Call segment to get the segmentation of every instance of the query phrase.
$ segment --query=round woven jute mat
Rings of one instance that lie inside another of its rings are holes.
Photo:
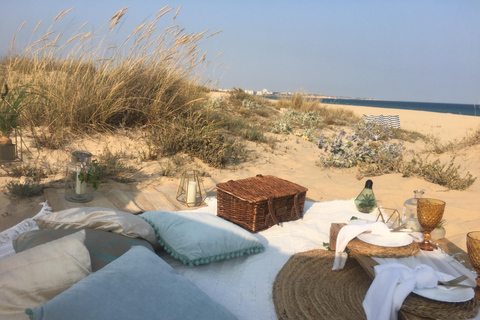
[[[273,288],[273,300],[277,316],[281,320],[298,320],[303,319],[307,320],[366,319],[362,304],[364,298],[372,281],[355,259],[349,257],[343,270],[337,271],[332,271],[334,252],[318,249],[296,254],[291,257],[277,275]],[[479,303],[476,299],[461,303],[444,303],[424,298],[411,293],[403,303],[402,310],[420,317],[439,319],[466,319],[474,317],[478,313]]]

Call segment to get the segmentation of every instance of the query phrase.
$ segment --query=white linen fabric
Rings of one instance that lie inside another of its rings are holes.
[[[16,253],[15,252],[12,242],[17,239],[19,235],[25,232],[39,229],[36,223],[33,218],[38,218],[51,213],[52,208],[47,205],[47,201],[42,203],[39,203],[42,205],[42,209],[32,218],[29,218],[24,220],[18,224],[0,233],[0,260]]]
[[[375,266],[375,278],[366,294],[363,305],[368,320],[383,320],[387,319],[394,320],[398,319],[398,313],[406,297],[412,292],[414,288],[433,288],[437,286],[439,277],[433,268],[424,264],[417,265],[412,269],[400,263],[389,263]]]
[[[372,234],[387,235],[391,232],[384,222],[376,222],[374,223],[370,223],[350,225],[345,226],[341,228],[337,236],[335,256],[334,262],[332,270],[340,270],[344,268],[348,255],[345,251],[345,249],[349,241],[350,241],[356,237],[360,234],[367,231],[371,231]]]
[[[451,256],[441,251],[441,249],[437,249],[433,251],[428,251],[420,250],[419,253],[414,256],[399,258],[384,258],[372,257],[378,264],[385,264],[394,262],[399,263],[411,268],[420,264],[425,264],[430,266],[436,271],[450,275],[454,277],[457,277],[461,275],[465,275],[469,276],[467,283],[473,287],[476,286],[476,273],[468,269]]]

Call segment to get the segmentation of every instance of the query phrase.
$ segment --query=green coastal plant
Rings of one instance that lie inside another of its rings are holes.
[[[27,178],[24,182],[13,181],[7,182],[6,187],[9,193],[14,196],[21,198],[27,198],[40,195],[42,194],[45,187],[45,185],[41,184],[37,181],[33,181]]]
[[[103,153],[98,156],[99,161],[98,161],[95,169],[99,174],[99,179],[109,178],[115,181],[125,183],[131,182],[135,181],[129,177],[134,173],[138,171],[133,165],[128,165],[123,160],[124,156],[119,152],[113,153],[107,148],[105,148]]]
[[[242,101],[242,107],[246,109],[253,110],[259,109],[260,107],[260,105],[254,101],[247,99],[246,99]]]
[[[348,134],[343,130],[339,130],[329,137],[321,134],[317,143],[318,147],[323,151],[318,162],[319,166],[345,168],[358,167],[357,179],[369,176],[376,176],[389,173],[402,173],[404,177],[419,176],[430,182],[441,185],[453,190],[465,190],[478,179],[468,172],[462,176],[461,171],[461,166],[455,164],[455,156],[451,158],[449,163],[443,163],[438,159],[430,161],[428,156],[424,158],[412,152],[407,153],[403,145],[403,141],[391,142],[391,139],[397,136],[398,132],[389,128],[373,123],[364,122],[354,125],[352,133]]]
[[[353,131],[349,134],[343,129],[337,131],[329,137],[325,136],[323,133],[319,136],[317,146],[324,151],[320,154],[319,165],[326,167],[351,168],[363,164],[375,164],[392,163],[397,159],[402,159],[404,150],[403,142],[390,142],[392,133],[389,128],[383,126],[372,122],[366,122],[362,121],[353,126]]]
[[[19,124],[19,120],[21,111],[24,106],[23,102],[27,96],[27,91],[22,87],[16,87],[9,92],[8,84],[4,84],[4,89],[0,95],[0,134],[3,139],[9,139],[10,134],[16,129]],[[12,141],[6,142],[5,140],[5,144],[10,144]]]
[[[439,224],[438,224],[436,228],[440,228],[439,229],[444,227],[446,223],[446,220],[444,219],[442,220],[441,220]]]
[[[311,141],[315,141],[315,137],[320,129],[324,127],[323,120],[320,114],[316,111],[298,111],[294,109],[286,109],[281,118],[274,125],[271,131],[274,133],[288,135],[292,133],[305,139]]]
[[[438,159],[429,162],[428,157],[423,158],[416,154],[414,154],[413,158],[409,161],[405,163],[401,169],[401,171],[405,177],[413,176],[414,175],[422,177],[427,181],[441,185],[453,190],[464,190],[471,186],[475,182],[477,178],[475,177],[469,172],[462,176],[460,172],[461,166],[455,164],[455,156],[451,157],[450,162],[446,163],[443,163]]]
[[[19,178],[23,176],[31,179],[35,182],[40,182],[43,178],[47,177],[47,173],[52,173],[48,172],[36,162],[32,163],[24,163],[20,164],[18,163],[14,163],[10,166],[4,168],[8,176],[12,177]]]

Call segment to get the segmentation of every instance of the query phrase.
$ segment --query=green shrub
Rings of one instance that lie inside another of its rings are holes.
[[[293,132],[293,128],[290,125],[288,120],[282,118],[276,123],[272,129],[272,132],[278,134],[283,134],[288,135]]]
[[[427,141],[428,139],[426,136],[420,133],[415,131],[411,131],[399,128],[392,128],[391,130],[393,134],[392,138],[413,143],[419,140]]]
[[[208,110],[221,108],[221,107],[224,102],[224,98],[222,97],[218,97],[220,98],[212,98],[207,100],[205,104],[205,108]]]
[[[193,157],[197,157],[213,167],[224,167],[233,159],[236,153],[236,149],[241,147],[241,144],[236,142],[233,138],[229,138],[226,134],[221,132],[219,124],[214,121],[208,121],[202,112],[196,112],[186,118],[177,118],[174,123],[171,123],[164,126],[159,126],[155,128],[155,134],[150,137],[152,144],[156,146],[158,151],[158,156],[172,156],[180,152],[184,152]]]
[[[250,94],[245,92],[243,89],[239,88],[232,88],[229,92],[228,100],[233,106],[237,107],[241,107],[243,102],[243,101],[248,100],[253,101],[255,100],[254,96]]]
[[[106,148],[103,153],[98,156],[98,167],[100,179],[109,178],[118,182],[128,183],[129,182],[133,182],[134,180],[130,178],[130,175],[138,171],[133,165],[126,164],[121,153],[118,152],[114,154],[107,148]]]
[[[293,133],[296,128],[295,135],[300,136],[307,137],[309,140],[314,141],[314,133],[323,127],[323,119],[318,112],[314,111],[299,111],[292,109],[288,109],[284,111],[282,118],[275,123],[271,131],[277,134],[285,134],[287,135]]]
[[[326,137],[322,132],[317,143],[318,147],[324,151],[320,156],[319,164],[325,167],[334,167],[347,168],[354,167],[361,164],[376,164],[377,167],[382,167],[382,169],[378,168],[372,172],[383,171],[384,164],[396,163],[398,159],[402,159],[404,148],[402,142],[396,143],[390,141],[392,134],[391,130],[387,127],[371,122],[367,122],[361,121],[353,126],[353,132],[349,135],[343,130],[339,130],[330,137]]]
[[[6,184],[6,188],[11,195],[21,198],[26,198],[36,196],[38,196],[42,194],[45,187],[44,185],[38,182],[30,180],[31,179],[26,179],[25,182],[17,182],[12,180]]]
[[[323,106],[318,100],[313,99],[309,100],[304,98],[302,94],[297,93],[290,99],[281,99],[276,102],[276,107],[279,108],[292,109],[299,112],[306,112],[311,111],[317,113],[323,120],[324,125],[352,125],[359,122],[361,118],[355,115],[353,111],[338,107]]]
[[[242,107],[249,110],[255,110],[260,108],[260,106],[257,102],[247,99],[246,99],[242,101]]]
[[[39,165],[38,163],[31,164],[25,163],[20,164],[18,163],[12,163],[10,166],[6,166],[5,169],[8,176],[18,178],[22,177],[26,177],[38,183],[41,179],[47,178],[47,170]]]
[[[438,159],[431,162],[428,161],[428,157],[424,159],[417,155],[414,155],[413,159],[405,164],[402,172],[404,176],[408,177],[409,176],[416,175],[421,177],[430,182],[441,185],[453,190],[465,190],[475,182],[477,178],[472,176],[471,172],[468,172],[462,177],[459,170],[462,166],[454,164],[455,157],[452,156],[449,163],[441,163]]]
[[[243,131],[242,130],[241,138],[245,139],[246,140],[257,142],[267,142],[267,140],[264,135],[258,128],[254,127],[255,128],[250,128]]]

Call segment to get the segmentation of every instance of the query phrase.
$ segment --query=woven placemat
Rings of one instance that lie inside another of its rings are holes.
[[[292,320],[301,319],[310,320],[367,319],[361,304],[372,281],[355,259],[348,259],[344,269],[340,271],[332,271],[334,252],[318,249],[293,255],[278,273],[273,286],[273,300],[277,316],[280,320],[287,319]],[[476,299],[461,303],[446,303],[435,301],[418,296],[410,293],[402,306],[402,310],[421,317],[440,319],[466,319],[474,317],[478,311],[479,303]]]
[[[418,244],[414,241],[407,246],[395,247],[385,247],[369,244],[357,238],[353,238],[347,245],[347,248],[355,254],[360,255],[371,257],[388,258],[395,258],[406,257],[414,255],[418,253],[419,249]],[[330,230],[330,244],[333,251],[336,245],[336,240],[338,236],[338,231],[346,224],[342,223],[332,223]]]
[[[399,247],[385,247],[369,244],[357,238],[355,238],[349,242],[347,246],[350,251],[355,254],[367,256],[371,257],[390,258],[408,257],[417,254],[419,250],[418,244],[414,241],[408,245]]]

